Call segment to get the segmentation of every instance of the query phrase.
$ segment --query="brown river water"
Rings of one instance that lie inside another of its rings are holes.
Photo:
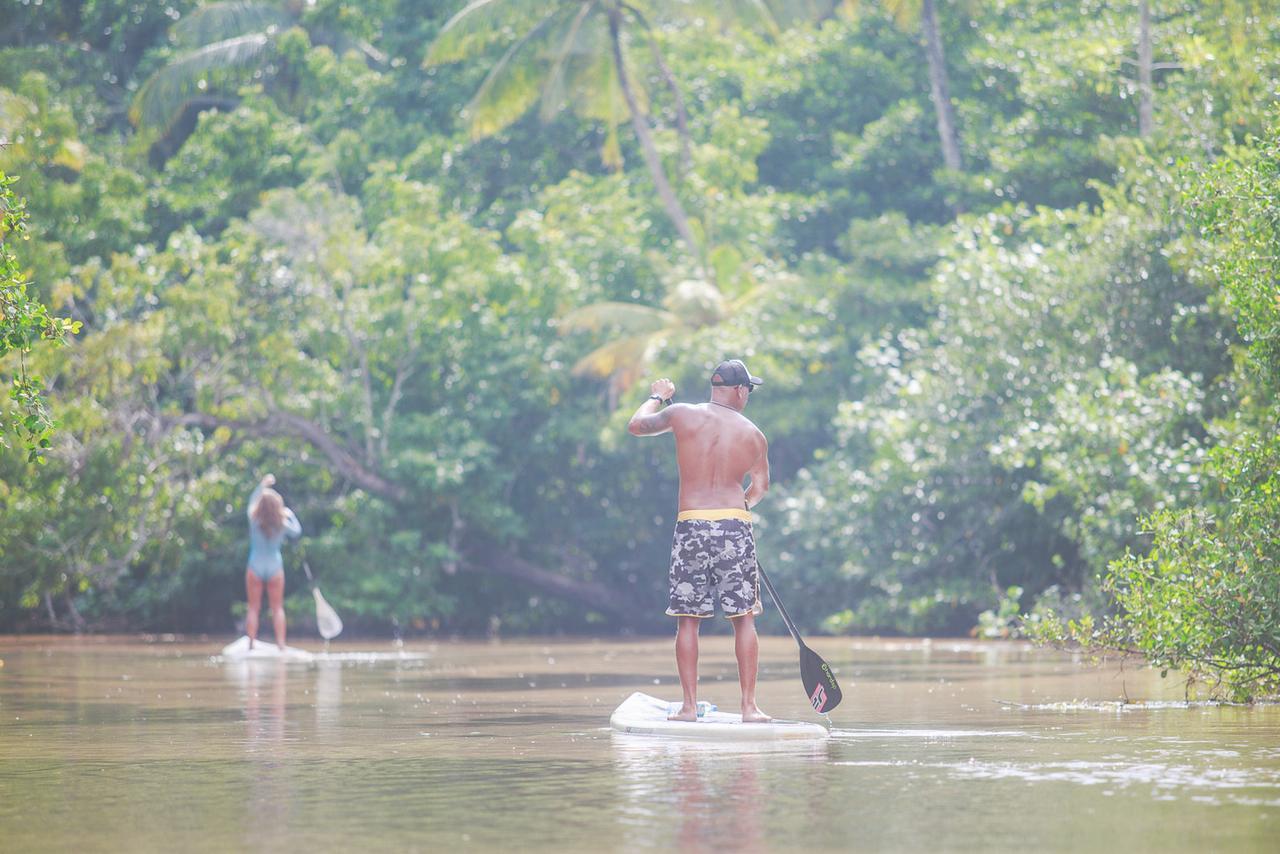
[[[502,851],[1124,850],[1280,850],[1280,707],[1186,704],[1181,683],[1132,666],[1098,665],[1013,643],[815,638],[810,644],[838,670],[846,699],[831,716],[831,739],[797,746],[681,741],[612,733],[607,716],[632,690],[678,698],[670,639],[334,644],[329,655],[311,663],[223,662],[216,655],[228,638],[181,642],[0,637],[0,851]],[[798,679],[795,644],[784,637],[762,640],[760,706],[775,716],[813,720]],[[703,637],[701,696],[730,711],[738,704],[730,637]]]

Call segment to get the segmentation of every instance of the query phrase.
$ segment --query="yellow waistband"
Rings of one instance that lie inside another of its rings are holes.
[[[725,509],[699,509],[680,511],[677,517],[677,521],[695,520],[718,521],[728,519],[738,519],[749,523],[753,521],[751,511],[740,508],[727,508]]]

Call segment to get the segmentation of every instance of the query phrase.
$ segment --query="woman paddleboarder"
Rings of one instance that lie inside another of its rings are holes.
[[[248,609],[246,619],[246,633],[252,650],[257,638],[263,589],[267,591],[268,601],[277,645],[283,651],[286,645],[286,621],[283,604],[285,582],[281,546],[286,538],[298,538],[301,534],[301,526],[293,512],[285,506],[282,496],[271,487],[275,484],[274,474],[264,476],[251,495],[248,507],[250,549],[245,577]]]

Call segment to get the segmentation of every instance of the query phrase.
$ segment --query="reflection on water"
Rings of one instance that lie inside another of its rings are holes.
[[[827,748],[824,741],[747,745],[724,742],[699,743],[687,739],[667,740],[612,732],[611,739],[618,782],[623,848],[651,847],[656,842],[653,827],[667,816],[676,816],[673,826],[664,828],[658,840],[684,851],[702,851],[726,847],[744,851],[766,850],[760,807],[765,791],[761,781],[763,768],[781,763],[796,767],[796,783],[803,786],[805,762],[815,767],[826,758]]]
[[[245,735],[244,752],[250,763],[249,783],[245,792],[245,823],[243,844],[248,847],[261,840],[277,844],[286,841],[278,836],[280,829],[286,827],[289,808],[289,764],[284,750],[287,724],[287,666],[283,661],[245,660],[228,663],[223,669],[224,674],[239,687],[239,698],[244,710]]]
[[[904,729],[878,729],[867,728],[856,730],[848,730],[834,729],[831,734],[834,739],[927,739],[994,738],[1022,737],[1027,735],[1021,731],[992,729],[987,730],[943,729],[926,729],[922,728]]]
[[[340,646],[313,662],[223,661],[213,655],[223,642],[146,644],[107,638],[0,640],[0,837],[3,850],[228,850],[262,846],[284,849],[680,851],[903,850],[1280,849],[1280,708],[1185,704],[1180,685],[1144,671],[1096,668],[1068,657],[1007,644],[821,638],[816,645],[839,673],[846,695],[827,742],[771,745],[670,741],[609,731],[608,714],[634,690],[676,697],[670,640]],[[785,638],[764,638],[759,700],[780,717],[812,719],[795,674],[795,645]],[[731,645],[706,644],[702,655],[703,697],[732,708],[737,690]]]
[[[335,733],[341,722],[342,676],[342,669],[341,665],[322,664],[317,666],[315,673],[314,705],[316,730],[317,734],[328,735]]]
[[[1212,792],[1221,793],[1223,801],[1280,807],[1280,773],[1273,769],[1254,769],[1207,767],[1179,762],[1139,762],[1114,760],[1109,762],[1067,761],[1042,763],[972,762],[938,766],[961,778],[982,779],[1013,779],[1034,782],[1057,781],[1085,785],[1101,785],[1116,788],[1139,786],[1150,788],[1153,797],[1164,800],[1176,800],[1194,793],[1199,798],[1208,798]],[[1255,790],[1265,791],[1268,795],[1260,798],[1247,794]]]

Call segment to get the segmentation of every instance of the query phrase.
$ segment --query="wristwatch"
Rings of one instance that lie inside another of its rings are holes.
[[[651,394],[647,399],[653,400],[657,400],[660,404],[664,405],[669,405],[670,401],[669,399],[664,399],[659,395],[655,394]]]

